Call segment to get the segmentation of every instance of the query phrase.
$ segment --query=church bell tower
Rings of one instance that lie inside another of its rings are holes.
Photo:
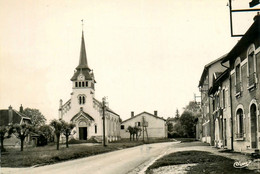
[[[74,72],[74,74],[71,79],[72,83],[72,87],[73,91],[72,94],[72,98],[76,99],[78,100],[78,104],[81,106],[85,105],[87,103],[91,104],[93,102],[93,98],[95,93],[95,86],[96,80],[95,82],[93,70],[90,69],[88,65],[86,51],[84,37],[84,31],[82,30],[81,46],[80,51],[79,63]]]

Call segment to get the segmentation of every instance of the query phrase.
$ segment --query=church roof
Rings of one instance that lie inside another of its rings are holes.
[[[118,116],[119,118],[120,116],[120,115],[116,113],[108,107],[106,105],[106,111],[107,111]],[[95,98],[93,98],[95,102],[96,101],[101,108],[102,106],[102,102],[99,101]]]
[[[85,46],[84,35],[83,30],[82,33],[81,46],[80,55],[79,64],[76,68],[77,70],[82,69],[86,69],[90,70],[90,68],[88,66],[86,52]]]
[[[77,70],[78,71],[74,72],[73,78],[72,76],[71,81],[77,80],[78,75],[81,73],[84,75],[86,80],[92,80],[93,78],[94,77],[90,74],[88,69],[82,69],[81,71]]]
[[[72,117],[71,121],[72,121],[77,118],[81,116],[79,115],[84,115],[82,116],[92,121],[94,121],[93,117],[92,117],[87,113],[82,110],[80,110],[76,115]]]
[[[77,67],[76,66],[76,71],[74,73],[73,78],[72,76],[71,81],[77,80],[78,75],[81,73],[84,75],[86,80],[92,80],[94,79],[93,72],[91,74],[91,71],[89,67],[88,67],[86,51],[85,47],[84,34],[82,30],[81,48],[80,53],[79,63]]]

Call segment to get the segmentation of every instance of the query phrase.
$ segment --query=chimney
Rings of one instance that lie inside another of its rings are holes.
[[[134,117],[134,111],[131,111],[131,118]]]
[[[157,114],[159,113],[156,111],[154,111],[154,115],[157,116],[159,116]]]
[[[253,19],[254,19],[255,22],[256,20],[256,19],[260,17],[260,13],[258,11],[256,17],[255,15]]]
[[[62,107],[63,102],[61,98],[60,100],[60,108],[62,108]]]
[[[21,103],[20,109],[20,113],[23,113],[23,107]]]
[[[11,106],[10,104],[8,113],[9,117],[9,125],[13,124],[13,111]]]

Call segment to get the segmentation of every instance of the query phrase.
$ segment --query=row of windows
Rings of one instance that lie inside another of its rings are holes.
[[[92,86],[89,86],[89,85],[88,81],[78,81],[80,82],[75,82],[75,86],[76,88],[87,87],[91,87],[93,90],[94,88],[94,83],[91,82],[90,85]]]
[[[88,87],[88,81],[82,81],[80,82],[75,82],[75,87]]]
[[[249,121],[250,123],[251,133],[255,133],[257,129],[256,124],[257,126],[256,119],[257,121],[256,106],[257,105],[253,104],[250,107],[250,117],[247,117],[251,119],[247,121],[247,125],[248,125],[246,128],[246,123],[245,121],[246,117],[244,112],[242,108],[239,108],[236,113],[236,138],[244,138],[247,128],[249,128]]]
[[[219,94],[215,96],[212,103],[213,107],[213,111],[214,111],[221,107],[222,108],[224,108],[222,109],[226,108],[228,100],[228,97],[227,99],[226,94],[228,91],[224,89],[222,89]]]

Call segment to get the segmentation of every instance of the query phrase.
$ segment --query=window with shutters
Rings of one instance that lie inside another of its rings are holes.
[[[248,90],[251,90],[255,88],[256,86],[257,79],[256,72],[256,62],[255,47],[253,43],[248,49],[247,54],[248,64],[247,62],[248,67],[247,65],[248,71],[247,71],[248,73],[247,75],[248,79]]]

